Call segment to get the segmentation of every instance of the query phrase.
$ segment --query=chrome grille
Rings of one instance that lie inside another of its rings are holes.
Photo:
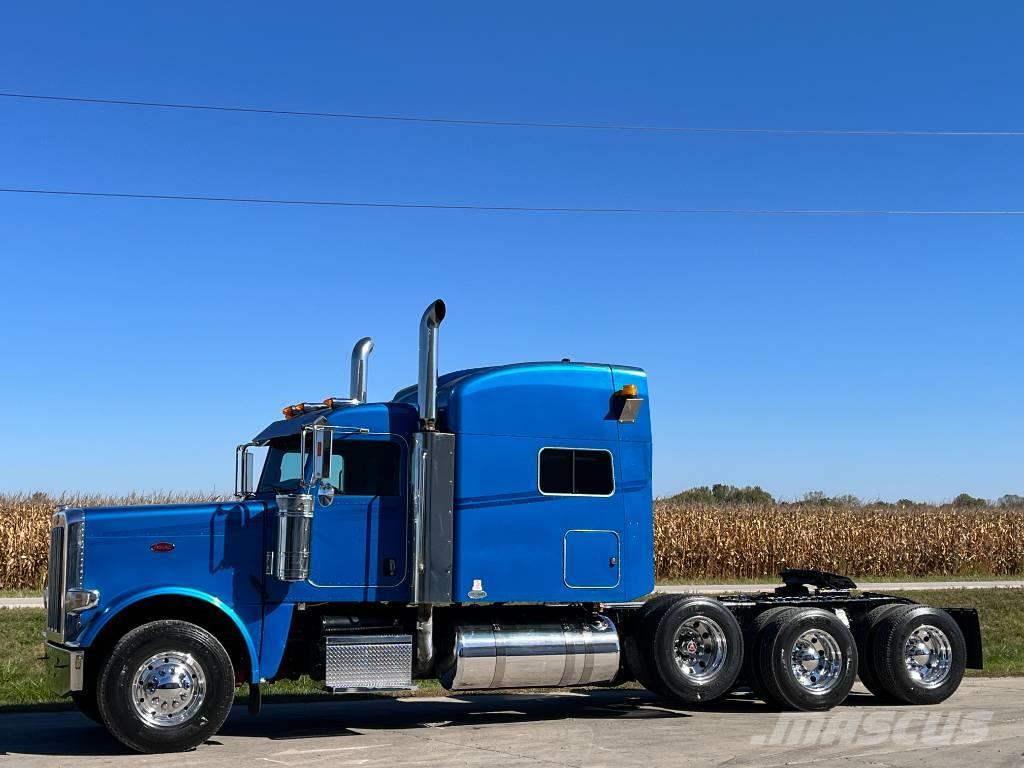
[[[63,627],[63,603],[65,562],[65,526],[62,519],[56,523],[51,532],[47,582],[47,629],[52,632],[62,633]]]

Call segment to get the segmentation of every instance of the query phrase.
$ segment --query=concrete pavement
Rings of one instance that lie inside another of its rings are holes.
[[[0,608],[44,608],[42,597],[27,597],[25,598],[0,598]]]
[[[946,703],[933,707],[885,707],[858,688],[845,704],[829,713],[776,713],[757,700],[742,696],[705,708],[684,710],[665,705],[647,691],[620,689],[548,694],[464,695],[434,698],[339,700],[323,703],[268,703],[256,719],[237,706],[218,735],[191,753],[150,756],[127,754],[105,731],[75,711],[0,714],[0,767],[37,768],[56,766],[268,766],[488,766],[656,767],[661,766],[813,766],[842,764],[851,768],[904,767],[1021,766],[1024,762],[1024,679],[971,679]]]
[[[880,592],[925,590],[958,589],[1024,588],[1024,580],[990,580],[986,581],[943,581],[864,583],[859,585],[860,589]],[[660,584],[655,587],[657,592],[688,594],[724,594],[769,591],[780,586],[780,582],[757,584]],[[22,607],[43,608],[42,597],[29,597],[27,598],[0,598],[0,608],[11,608]]]

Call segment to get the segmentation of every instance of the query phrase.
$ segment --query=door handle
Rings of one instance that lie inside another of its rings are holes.
[[[618,564],[618,562],[617,557],[613,556],[609,558],[609,567],[611,568],[615,568]]]

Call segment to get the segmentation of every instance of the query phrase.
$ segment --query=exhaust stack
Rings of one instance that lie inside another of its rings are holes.
[[[421,319],[419,334],[419,370],[417,388],[418,404],[422,430],[434,431],[437,413],[437,347],[438,329],[446,314],[446,306],[440,298],[427,307]]]
[[[353,348],[351,360],[350,389],[350,399],[356,403],[367,403],[367,374],[368,358],[374,347],[374,343],[372,337],[364,337],[357,342]]]

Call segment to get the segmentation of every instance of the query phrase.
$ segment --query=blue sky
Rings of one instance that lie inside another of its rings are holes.
[[[990,497],[1023,490],[1022,218],[932,218],[547,215],[307,208],[0,195],[0,260],[5,288],[0,306],[0,490],[230,489],[234,446],[258,432],[286,403],[346,392],[350,346],[360,335],[374,335],[369,396],[381,400],[415,379],[416,322],[427,301],[443,296],[450,306],[441,346],[441,369],[563,356],[644,366],[651,376],[656,493],[716,482],[759,485],[789,498],[814,489],[872,497],[944,499],[963,491]],[[73,96],[507,120],[788,128],[1013,130],[1024,128],[1020,4],[904,3],[677,3],[337,4],[181,3],[109,4],[6,4],[0,12],[0,90]],[[1024,138],[678,135],[377,123],[0,100],[0,186],[248,196],[586,206],[1023,209]]]

